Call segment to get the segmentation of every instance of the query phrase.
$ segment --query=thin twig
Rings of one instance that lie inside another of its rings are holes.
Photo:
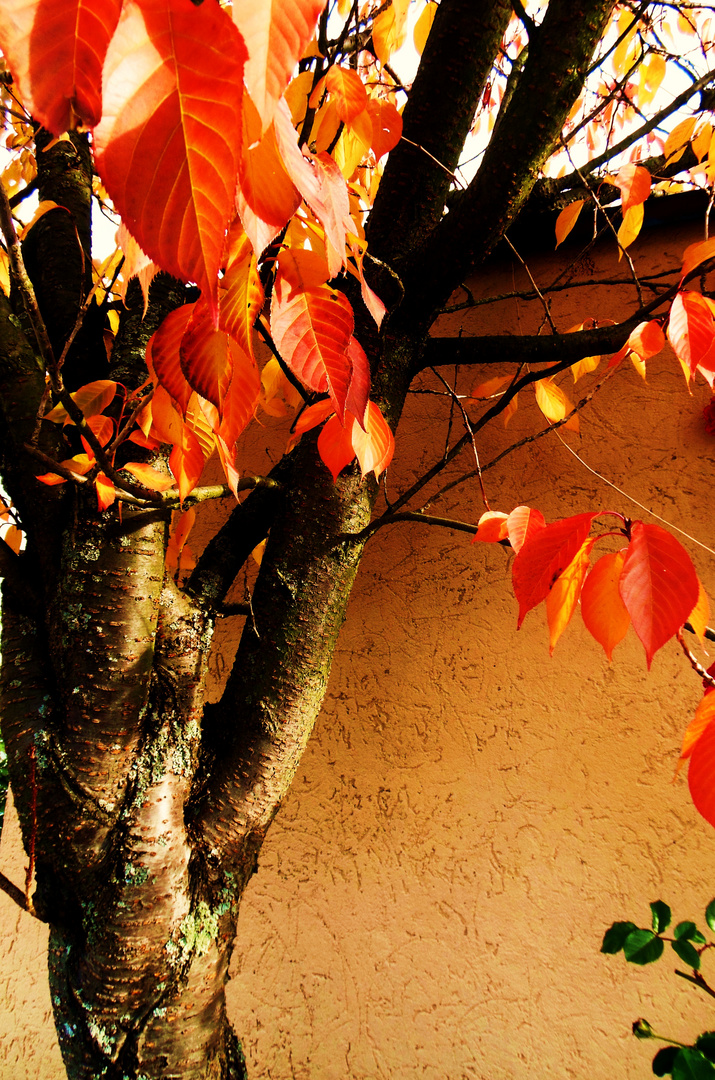
[[[558,334],[557,330],[552,317],[548,303],[536,283],[530,271],[528,266],[509,238],[505,233],[504,239],[514,254],[522,265],[530,281],[535,292],[542,303],[546,319],[554,335]]]
[[[453,403],[455,403],[460,410],[466,430],[470,437],[475,460],[476,472],[479,482],[482,500],[486,510],[489,511],[490,507],[483,481],[478,451],[472,426],[461,400],[454,390],[437,370],[432,367],[432,371],[442,383],[451,397]]]
[[[700,678],[712,688],[715,688],[715,679],[700,663],[688,647],[683,638],[682,629],[679,629],[676,634],[677,639],[685,655],[694,671],[698,674]]]

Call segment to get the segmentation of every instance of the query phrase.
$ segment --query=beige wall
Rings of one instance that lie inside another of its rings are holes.
[[[632,1038],[629,1024],[640,1016],[685,1042],[713,1023],[712,1002],[672,975],[676,957],[642,970],[598,953],[603,931],[615,918],[647,923],[649,900],[671,901],[679,918],[701,919],[705,904],[715,895],[715,835],[693,810],[684,781],[671,785],[681,734],[700,696],[700,686],[673,644],[657,655],[650,676],[632,631],[610,665],[576,616],[550,660],[543,612],[531,613],[517,634],[508,555],[495,545],[470,545],[468,536],[410,524],[383,531],[369,545],[336,656],[328,700],[291,792],[272,829],[245,899],[229,989],[230,1008],[256,1078],[315,1080],[501,1080],[648,1077],[652,1047]],[[709,392],[700,384],[689,398],[676,361],[666,355],[650,364],[647,386],[626,366],[582,413],[582,437],[566,436],[587,462],[632,495],[706,544],[712,541],[711,459],[713,444],[699,417]],[[1,895],[0,1079],[47,1080],[63,1075],[49,1016],[41,929]],[[507,511],[522,501],[540,508],[549,519],[603,506],[641,517],[641,512],[582,468],[551,435],[517,453],[484,477],[493,508]],[[446,415],[442,398],[412,398],[389,482],[396,493],[436,453],[435,420]],[[590,315],[616,318],[633,294],[626,288],[599,295],[589,288],[556,295],[553,311],[562,330]],[[511,302],[462,317],[464,330],[527,332],[540,321],[536,306]],[[483,462],[509,441],[542,426],[531,395],[505,432],[501,427],[479,438]],[[670,232],[636,244],[638,259],[655,268],[674,262],[693,234]],[[473,521],[482,513],[477,487],[471,482],[434,509]],[[1,843],[0,869],[21,881],[22,865],[12,827]],[[711,595],[715,597],[715,563],[711,555],[684,540]],[[499,293],[524,284],[523,273],[507,265],[490,273],[489,287]],[[610,247],[595,257],[595,276],[617,271]],[[547,283],[564,260],[554,256],[538,265],[539,282]],[[220,643],[231,630],[224,623],[218,632],[214,672],[223,670]]]

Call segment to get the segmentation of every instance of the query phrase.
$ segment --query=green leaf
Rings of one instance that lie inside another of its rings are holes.
[[[605,933],[600,952],[607,954],[616,954],[623,948],[625,941],[628,936],[637,927],[631,922],[623,921],[621,922],[615,922]]]
[[[680,1050],[676,1056],[673,1064],[672,1073],[673,1080],[712,1080],[715,1076],[715,1067],[700,1051],[692,1047],[687,1047]]]
[[[697,971],[700,967],[700,957],[697,951],[691,943],[687,940],[682,939],[671,942],[671,947],[685,964]]]
[[[709,1031],[701,1034],[695,1041],[695,1047],[703,1053],[710,1061],[715,1063],[715,1032]]]
[[[671,910],[669,906],[660,900],[650,904],[652,915],[652,928],[655,933],[662,933],[670,924],[672,916]]]
[[[653,1059],[652,1066],[652,1071],[656,1076],[661,1077],[671,1073],[675,1059],[679,1052],[680,1048],[676,1046],[667,1046],[658,1051]]]
[[[635,929],[627,937],[623,947],[626,960],[634,964],[643,965],[654,962],[662,955],[664,948],[663,941],[655,935],[652,931],[644,929]]]
[[[713,899],[706,908],[705,917],[708,927],[715,932],[715,899]]]
[[[706,939],[692,921],[682,921],[675,927],[673,932],[676,939],[681,940],[691,941],[697,944],[706,944]]]

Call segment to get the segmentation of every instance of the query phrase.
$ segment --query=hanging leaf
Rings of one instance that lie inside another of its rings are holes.
[[[240,31],[248,51],[245,74],[246,86],[260,117],[263,132],[270,125],[276,105],[288,85],[298,61],[314,34],[318,19],[325,5],[324,0],[233,0],[233,19]]]
[[[556,244],[556,249],[565,240],[574,227],[585,204],[584,200],[579,200],[569,204],[558,215],[555,226]]]
[[[355,459],[356,455],[352,442],[352,429],[354,420],[351,416],[346,417],[346,422],[344,426],[334,413],[326,422],[318,438],[317,446],[321,459],[330,471],[335,482],[342,469]]]
[[[159,471],[148,464],[142,463],[131,462],[122,466],[122,470],[130,473],[146,487],[159,492],[166,491],[174,486],[174,481],[173,477]]]
[[[684,624],[697,601],[699,592],[698,578],[689,556],[680,543],[669,533],[659,526],[636,521],[631,524],[631,540],[626,552],[619,584],[619,590],[636,632],[646,651],[647,663],[650,669],[653,656]]]
[[[115,488],[111,480],[107,477],[105,473],[100,471],[95,478],[94,484],[97,497],[98,509],[103,511],[113,504],[116,498],[116,493]]]
[[[712,311],[705,299],[698,293],[686,291],[677,294],[671,306],[668,324],[668,339],[676,355],[689,369],[692,375],[705,358],[715,342],[715,324]]]
[[[697,810],[711,825],[715,826],[715,784],[712,779],[715,775],[715,724],[708,722],[692,747],[688,776],[688,783],[692,799]],[[715,697],[712,693],[703,700]]]
[[[103,412],[113,400],[117,391],[118,383],[112,380],[96,380],[71,393],[71,398],[84,414],[85,419]],[[63,404],[59,404],[42,418],[53,422],[72,425],[73,423]]]
[[[355,417],[358,424],[366,431],[366,413],[370,391],[370,371],[369,362],[363,349],[355,337],[351,337],[348,344],[347,353],[351,366],[351,375],[349,387],[346,399],[346,407]]]
[[[93,128],[98,124],[102,111],[102,70],[107,49],[119,19],[123,0],[65,0],[50,4],[37,0],[4,0],[0,7],[0,48],[17,83],[26,108],[36,121],[56,136],[77,127]]]
[[[260,117],[249,98],[244,105],[240,155],[238,163],[238,184],[236,194],[236,204],[244,228],[258,257],[285,226],[300,205],[301,196],[286,168],[285,160],[278,148],[275,126],[271,125],[262,135]]]
[[[410,0],[392,0],[391,5],[375,17],[372,26],[372,40],[375,53],[382,64],[388,64],[392,56],[403,44],[406,36],[407,26],[407,18]]]
[[[496,376],[489,380],[477,384],[471,389],[470,398],[476,401],[481,400],[485,400],[493,397],[505,386],[512,381],[513,375]]]
[[[437,10],[437,4],[433,2],[428,2],[418,18],[415,24],[413,32],[413,39],[415,48],[418,54],[421,55],[432,27]]]
[[[630,335],[626,347],[637,354],[643,360],[647,360],[656,355],[665,347],[666,341],[661,325],[654,321],[647,321],[639,324]]]
[[[366,109],[368,102],[367,91],[357,71],[335,64],[329,68],[325,78],[325,88],[335,99],[337,111],[341,121],[345,123],[351,123],[361,113]]]
[[[215,324],[218,316],[217,276],[221,261],[226,227],[232,217],[241,133],[241,110],[245,46],[229,15],[215,3],[204,3],[198,7],[183,0],[126,0],[115,36],[109,46],[104,72],[104,116],[95,133],[95,161],[104,185],[133,236],[146,254],[166,271],[183,280],[196,282],[203,290]]]
[[[393,434],[376,403],[369,401],[363,430],[356,420],[352,427],[352,444],[359,462],[363,478],[372,471],[377,479],[388,468],[394,453],[395,443]]]
[[[696,634],[700,640],[701,647],[706,651],[705,640],[705,632],[709,624],[710,610],[709,598],[703,587],[699,580],[699,588],[698,599],[695,606],[688,616],[688,621]]]
[[[632,244],[640,233],[644,217],[643,205],[641,203],[630,206],[624,213],[623,220],[617,234],[617,238],[621,249],[619,252],[619,262],[623,254],[623,250]]]
[[[354,320],[352,309],[345,296],[324,286],[300,292],[293,292],[278,274],[271,311],[271,330],[275,344],[284,361],[298,378],[312,391],[329,393],[335,410],[342,421],[351,375],[351,364],[347,351],[353,330]]]
[[[152,379],[164,389],[182,413],[186,413],[192,390],[181,367],[180,358],[180,347],[185,333],[193,314],[195,305],[187,304],[169,313],[149,340],[146,356],[148,369]]]
[[[546,418],[552,423],[561,421],[573,410],[573,406],[568,397],[560,387],[549,378],[543,378],[534,384],[537,405]],[[579,421],[577,413],[569,419],[564,425],[567,430],[579,431]]]
[[[228,334],[220,330],[215,330],[208,305],[201,299],[192,306],[193,310],[180,344],[179,357],[181,369],[191,389],[215,406],[221,412],[224,398],[232,373]]]
[[[651,176],[648,170],[641,166],[634,164],[626,164],[620,168],[613,181],[621,192],[622,208],[624,219],[627,211],[631,208],[643,203],[651,192]]]
[[[692,135],[697,122],[697,117],[693,116],[687,118],[676,125],[666,138],[663,152],[665,160],[665,164],[675,164],[683,155]]]
[[[402,117],[392,102],[371,98],[367,105],[367,111],[372,123],[372,138],[371,145],[377,161],[396,146],[401,139],[403,124]],[[431,7],[436,9],[436,5],[430,3],[427,10]]]
[[[584,580],[588,571],[591,552],[596,539],[587,539],[581,546],[573,560],[557,579],[546,598],[547,619],[550,633],[550,654],[553,655],[556,644],[571,618],[578,602]]]
[[[479,519],[477,531],[471,542],[473,543],[477,541],[488,542],[500,542],[508,538],[507,525],[508,516],[505,512],[487,511]]]
[[[715,718],[715,694],[710,688],[701,700],[696,710],[695,714],[684,735],[676,775],[684,763],[692,754],[695,746],[700,738]]]
[[[581,611],[584,623],[591,634],[603,648],[611,662],[613,650],[625,636],[630,625],[630,617],[620,595],[619,585],[626,549],[604,555],[593,566],[584,583],[581,595]]]
[[[558,521],[539,530],[525,542],[517,554],[512,569],[512,581],[515,595],[519,605],[518,627],[522,624],[525,615],[546,597],[557,579],[573,560],[587,536],[594,518],[598,516],[598,512],[589,512]]]
[[[538,510],[521,505],[517,507],[508,515],[507,524],[507,533],[511,546],[515,552],[519,551],[524,544],[545,527],[545,520],[543,514]]]
[[[247,234],[235,224],[229,232],[226,270],[219,286],[220,307],[219,318],[220,328],[232,336],[246,354],[255,362],[253,343],[253,326],[264,304],[264,292],[257,269],[257,259]]]

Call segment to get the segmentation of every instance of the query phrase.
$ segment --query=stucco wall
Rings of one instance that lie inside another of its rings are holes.
[[[692,809],[685,782],[671,783],[682,732],[700,696],[700,685],[673,644],[658,653],[650,676],[632,630],[610,665],[576,616],[550,659],[544,615],[532,612],[517,634],[508,554],[494,545],[471,545],[468,536],[404,523],[381,532],[369,545],[338,648],[328,699],[289,796],[269,835],[244,901],[229,993],[230,1010],[255,1076],[281,1080],[501,1080],[648,1077],[652,1046],[635,1041],[629,1026],[639,1016],[685,1042],[713,1023],[712,1001],[673,976],[675,956],[642,971],[598,952],[604,928],[620,917],[647,924],[649,900],[671,901],[678,917],[702,920],[703,907],[715,894],[715,834]],[[641,502],[707,544],[713,540],[710,482],[713,443],[699,416],[709,392],[700,384],[689,398],[677,362],[665,355],[650,363],[647,386],[629,367],[609,382],[582,415],[582,437],[565,436],[587,462]],[[45,983],[42,929],[0,893],[0,1078],[53,1080],[62,1076]],[[484,477],[493,509],[507,510],[522,502],[541,508],[548,520],[600,506],[643,517],[642,512],[581,467],[551,435],[515,453]],[[393,495],[433,460],[444,435],[445,399],[419,395],[410,400],[389,482]],[[511,301],[453,318],[450,331],[530,332],[541,321],[537,306]],[[562,330],[590,315],[616,318],[633,291],[581,289],[555,295],[554,314]],[[542,426],[532,398],[525,396],[506,433],[499,427],[478,440],[483,463],[515,438]],[[692,234],[662,231],[637,243],[638,261],[655,269],[675,261]],[[475,521],[482,511],[477,486],[472,482],[435,506],[435,511]],[[23,864],[11,826],[1,842],[0,868],[20,882]],[[526,285],[517,264],[494,267],[487,284],[497,294]],[[612,249],[606,246],[579,268],[581,282],[616,272]],[[682,537],[711,596],[715,596],[714,558]],[[213,693],[225,665],[220,645],[236,628],[224,622],[217,633]],[[554,279],[561,254],[534,263],[541,283]]]

